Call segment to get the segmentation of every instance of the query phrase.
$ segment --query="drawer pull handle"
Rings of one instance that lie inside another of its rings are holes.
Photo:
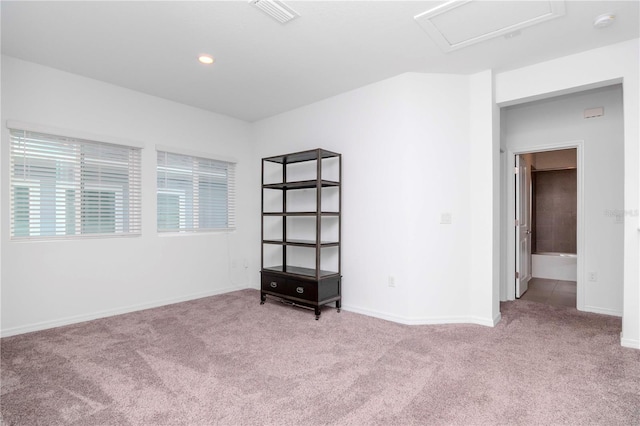
[[[275,282],[271,282],[270,285],[272,288],[276,288],[277,287],[277,283]]]
[[[304,288],[302,287],[297,287],[296,289],[297,293],[302,294],[304,292]]]

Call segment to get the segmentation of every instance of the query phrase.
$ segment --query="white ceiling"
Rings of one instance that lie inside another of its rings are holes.
[[[1,5],[2,53],[8,55],[248,121],[254,121],[406,72],[469,74],[491,68],[499,71],[518,67],[630,39],[639,37],[640,10],[638,1],[567,1],[564,16],[522,30],[520,35],[510,39],[500,37],[444,54],[412,18],[417,15],[443,3],[438,1],[286,1],[302,15],[283,26],[245,1],[99,2],[16,2],[2,0]],[[592,27],[594,16],[612,11],[618,16],[613,26],[602,29]],[[217,59],[213,66],[204,66],[195,60],[199,53],[210,53]],[[465,27],[474,22],[460,22]]]

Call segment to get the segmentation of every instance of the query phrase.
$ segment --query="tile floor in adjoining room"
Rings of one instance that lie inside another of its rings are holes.
[[[528,290],[521,298],[521,300],[526,300],[558,306],[576,307],[576,281],[567,281],[539,278],[532,278],[529,282]]]

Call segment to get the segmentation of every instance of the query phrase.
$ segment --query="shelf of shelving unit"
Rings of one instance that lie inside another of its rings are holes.
[[[304,181],[288,182],[262,185],[264,189],[279,189],[283,190],[296,189],[312,189],[317,187],[318,183],[314,180],[308,180]],[[319,185],[323,188],[330,187],[336,187],[340,185],[339,182],[332,181],[322,180]]]
[[[285,240],[287,241],[279,240],[265,239],[262,243],[267,244],[284,245],[306,247],[316,247],[317,242],[313,240],[291,239]],[[339,245],[339,241],[320,241],[320,245],[323,247],[333,247]]]
[[[267,296],[274,296],[298,304],[314,308],[317,320],[321,313],[320,307],[334,301],[339,312],[341,304],[341,197],[342,163],[341,154],[322,149],[317,149],[294,153],[262,158],[262,180],[261,271],[261,303],[265,302]],[[289,238],[287,234],[287,219],[297,217],[313,218],[316,239]],[[315,189],[315,210],[295,211],[287,211],[287,194],[293,191]],[[315,249],[315,268],[306,267],[288,262],[287,251],[290,247],[293,251]],[[291,181],[287,180],[287,167],[293,164],[301,164],[303,168],[307,162],[310,168],[315,161],[316,178]],[[323,250],[329,248],[337,248],[337,270],[321,270],[321,261]],[[265,211],[265,191],[281,191],[281,211]],[[333,194],[337,199],[338,210],[322,211],[322,191],[330,188],[338,189]],[[276,238],[265,238],[265,217],[274,218],[281,221],[281,236]],[[281,261],[279,265],[265,265],[264,252],[266,246],[281,246]],[[265,183],[265,163],[274,163],[280,166],[282,178],[280,182]],[[337,220],[337,239],[322,240],[323,219],[330,220]],[[323,178],[323,162],[333,158],[337,159],[337,180]]]

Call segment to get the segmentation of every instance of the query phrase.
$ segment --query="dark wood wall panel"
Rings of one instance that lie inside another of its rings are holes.
[[[533,173],[533,199],[534,203],[533,216],[534,221],[533,238],[534,243],[532,248],[534,252],[576,253],[577,203],[577,171],[574,169],[564,170],[540,171]]]

